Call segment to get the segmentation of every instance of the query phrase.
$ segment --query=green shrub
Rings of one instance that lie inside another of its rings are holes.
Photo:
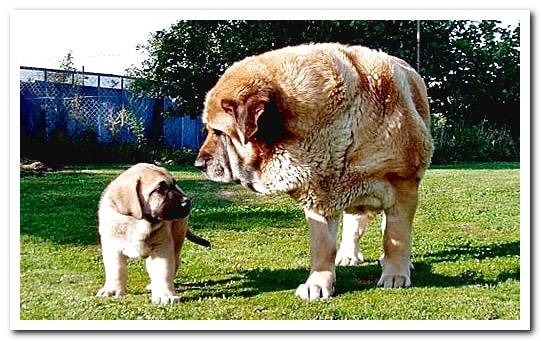
[[[461,121],[449,125],[445,117],[434,117],[432,121],[432,132],[435,148],[434,156],[432,161],[436,164],[462,162],[515,161],[519,161],[519,143],[513,139],[510,132],[507,128],[497,127],[485,120],[475,125],[469,125]]]
[[[96,142],[93,130],[89,129],[77,138],[71,138],[65,131],[60,130],[51,135],[46,143],[41,139],[21,134],[21,156],[29,159],[40,160],[51,166],[72,163],[100,163],[107,162],[118,163],[155,162],[170,165],[192,165],[195,159],[196,152],[185,149],[175,149],[166,147],[154,148],[148,145],[147,141],[138,135],[137,142],[133,143],[124,143],[100,144]],[[492,125],[485,121],[471,126],[463,122],[451,124],[443,117],[435,116],[432,121],[432,132],[435,148],[434,156],[432,160],[434,164],[468,162],[519,161],[519,142],[513,139],[509,130]]]
[[[159,141],[155,144],[147,139],[143,120],[128,110],[122,108],[112,119],[108,124],[112,137],[111,143],[99,143],[94,129],[77,120],[77,116],[72,117],[76,123],[81,123],[76,131],[80,132],[75,136],[70,136],[65,125],[61,125],[54,131],[50,132],[47,137],[45,133],[36,136],[28,135],[21,128],[21,158],[26,159],[43,161],[48,167],[59,168],[64,164],[75,163],[124,163],[131,164],[139,162],[154,162],[169,165],[192,165],[195,160],[195,153],[186,149],[177,150],[167,147]],[[127,141],[122,135],[122,129],[126,127],[135,135],[134,141]]]
[[[21,134],[21,158],[43,161],[48,167],[60,167],[65,164],[76,163],[120,163],[133,164],[139,162],[154,162],[166,164],[185,165],[193,165],[195,158],[195,152],[186,149],[178,150],[166,147],[156,149],[151,147],[145,143],[119,143],[103,144],[97,143],[93,132],[90,130],[76,138],[72,138],[64,130],[60,130],[54,134],[45,142],[41,139],[29,135]]]
[[[194,164],[197,153],[188,149],[181,149],[163,148],[158,150],[154,150],[150,153],[150,157],[156,162],[161,163],[168,165],[192,165]]]

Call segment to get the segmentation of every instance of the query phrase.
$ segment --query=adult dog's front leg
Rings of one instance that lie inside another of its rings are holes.
[[[328,298],[334,293],[335,271],[336,242],[337,222],[337,216],[325,217],[319,214],[309,210],[305,210],[307,220],[310,230],[311,252],[311,272],[306,282],[298,287],[296,291],[296,295],[304,300],[311,301]]]

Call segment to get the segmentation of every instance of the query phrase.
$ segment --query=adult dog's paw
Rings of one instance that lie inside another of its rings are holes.
[[[392,275],[383,275],[383,273],[377,284],[378,286],[386,288],[394,288],[407,287],[411,286],[411,281],[409,277],[409,276],[404,275],[400,274]]]
[[[335,275],[328,271],[324,271],[322,272],[313,272],[305,283],[300,285],[297,289],[295,294],[302,299],[310,302],[318,300],[325,299],[329,298],[334,292],[334,283]]]
[[[117,298],[125,294],[126,294],[126,290],[123,288],[113,288],[103,287],[97,292],[96,296],[101,297],[113,297]]]
[[[409,260],[403,261],[393,261],[381,256],[380,260],[380,264],[382,267],[382,274],[376,286],[387,288],[394,288],[407,287],[411,286],[410,274],[410,270],[413,269],[413,266]]]
[[[337,253],[335,260],[335,264],[337,265],[344,266],[351,266],[362,263],[364,262],[364,258],[362,253],[360,252],[355,252],[355,250],[347,249],[340,248]]]
[[[384,267],[385,259],[384,255],[382,254],[379,259],[378,261],[379,265],[383,268]],[[409,269],[410,270],[414,270],[415,268],[413,264],[414,263],[408,262],[409,266],[408,265]]]

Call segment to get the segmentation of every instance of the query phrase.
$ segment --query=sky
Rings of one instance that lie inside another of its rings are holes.
[[[80,70],[84,66],[86,72],[94,72],[118,74],[124,74],[124,70],[132,65],[139,65],[145,56],[135,49],[137,45],[146,43],[152,32],[167,28],[178,19],[180,13],[173,11],[147,11],[20,11],[12,14],[12,41],[17,47],[17,63],[21,66],[27,66],[53,68],[58,68],[61,61],[69,51],[73,51],[75,67]]]
[[[145,44],[152,33],[159,30],[168,28],[183,16],[183,11],[165,10],[139,10],[95,11],[42,10],[40,11],[14,11],[10,17],[12,26],[11,42],[16,48],[15,62],[20,66],[26,66],[52,68],[59,68],[61,61],[71,50],[76,69],[82,70],[83,65],[86,72],[110,73],[122,75],[128,67],[140,65],[141,61],[145,58],[144,54],[136,49],[137,44]],[[506,23],[515,24],[514,20]]]

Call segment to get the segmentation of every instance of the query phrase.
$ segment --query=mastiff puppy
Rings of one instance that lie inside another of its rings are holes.
[[[97,296],[108,297],[118,297],[126,293],[126,266],[127,258],[146,258],[146,267],[151,281],[147,287],[151,292],[152,302],[164,304],[177,302],[180,298],[176,296],[173,280],[180,263],[179,255],[185,238],[204,246],[211,247],[209,242],[192,234],[187,226],[191,201],[176,184],[174,179],[166,169],[149,164],[140,163],[131,167],[110,183],[103,192],[99,205],[98,218],[106,280],[104,286],[98,291]]]
[[[335,265],[351,265],[364,261],[358,245],[369,220],[377,212],[384,211],[382,273],[377,285],[389,288],[410,286],[411,231],[418,200],[418,187],[433,153],[426,85],[416,71],[402,60],[364,47],[335,44],[315,44],[285,48],[246,58],[227,69],[206,97],[203,120],[208,132],[195,164],[212,180],[225,182],[234,181],[260,193],[286,192],[303,206],[311,234],[311,269],[309,278],[295,290],[298,297],[310,301],[327,298],[334,293]],[[342,242],[337,252],[336,235],[341,215],[343,223]]]

